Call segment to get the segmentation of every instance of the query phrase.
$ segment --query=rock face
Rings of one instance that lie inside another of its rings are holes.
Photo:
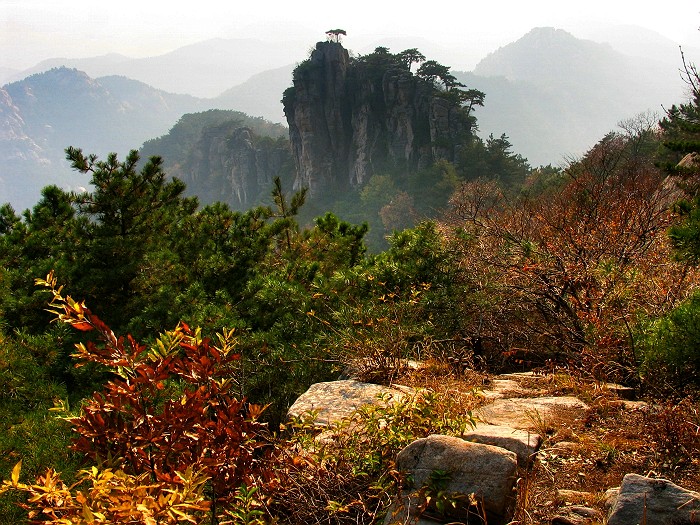
[[[635,474],[626,474],[611,510],[608,521],[608,525],[624,525],[642,523],[649,525],[688,525],[700,522],[700,494],[682,488],[667,480],[649,478]]]
[[[181,176],[186,184],[197,187],[203,201],[210,202],[222,201],[228,203],[235,209],[247,209],[260,200],[260,196],[269,194],[274,177],[284,171],[285,165],[291,164],[291,156],[287,144],[259,137],[248,127],[239,127],[236,121],[225,124],[205,129],[188,163],[192,170]]]
[[[395,63],[382,63],[350,58],[348,52],[338,42],[319,42],[309,58],[294,70],[292,87],[285,91],[283,101],[297,173],[294,188],[308,187],[312,196],[325,195],[361,185],[379,170],[400,168],[408,172],[429,165],[438,158],[454,159],[458,149],[458,139],[471,132],[471,121],[458,104],[443,96],[432,83],[413,74],[408,67],[401,67]]]
[[[421,503],[420,489],[434,483],[435,472],[444,472],[446,476],[446,485],[443,489],[450,493],[473,496],[473,500],[479,503],[486,515],[486,522],[490,524],[504,524],[510,521],[514,512],[517,462],[515,453],[494,446],[467,442],[460,438],[440,435],[432,435],[413,442],[400,452],[397,457],[397,468],[408,475],[413,482],[412,491],[406,491],[402,497],[403,504],[388,516],[386,523],[404,523],[407,518],[415,518]],[[454,516],[450,515],[451,520],[466,523],[483,523],[476,515],[473,507],[458,505]]]

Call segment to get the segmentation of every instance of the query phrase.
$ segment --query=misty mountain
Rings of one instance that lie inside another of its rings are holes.
[[[529,159],[533,165],[558,163],[565,159],[582,154],[608,132],[616,128],[619,122],[649,111],[661,114],[662,108],[685,99],[685,87],[678,72],[681,62],[677,46],[673,42],[658,34],[641,28],[628,27],[616,37],[614,33],[599,33],[601,40],[607,36],[615,45],[580,39],[565,31],[551,28],[536,28],[516,41],[495,51],[486,57],[470,72],[452,71],[458,79],[469,87],[486,92],[485,107],[476,109],[480,136],[508,134],[516,151]],[[290,84],[291,77],[286,72],[291,66],[259,73],[244,83],[228,90],[217,99],[217,107],[240,110],[277,122],[282,122],[280,95]],[[643,55],[650,48],[656,49],[655,54]],[[628,49],[630,54],[624,53],[619,49]]]
[[[41,62],[36,66],[17,75],[13,80],[18,80],[30,74],[43,72],[61,66],[79,69],[94,78],[110,75],[124,76],[171,93],[188,94],[199,97],[215,97],[230,88],[244,82],[254,75],[266,70],[292,64],[306,53],[307,44],[295,42],[270,42],[254,39],[225,39],[217,38],[182,47],[162,55],[145,58],[131,58],[116,54],[80,59],[57,58]]]
[[[70,171],[64,159],[64,149],[68,146],[75,146],[103,157],[112,151],[122,155],[139,146],[148,139],[165,134],[183,113],[207,109],[206,102],[188,95],[174,95],[153,88],[135,80],[114,76],[95,79],[76,69],[58,68],[4,86],[0,93],[0,185],[0,202],[10,202],[19,209],[32,206],[38,199],[40,188],[52,183],[68,189],[85,183],[84,179]]]
[[[163,158],[166,173],[183,181],[187,186],[186,194],[197,196],[201,205],[224,202],[238,210],[245,210],[260,203],[268,197],[275,177],[281,177],[288,187],[294,179],[294,168],[288,140],[288,129],[284,126],[237,111],[227,110],[209,110],[202,112],[183,115],[166,135],[146,142],[140,150],[142,158],[158,155]]]
[[[552,28],[536,28],[517,41],[495,51],[482,60],[471,73],[455,72],[455,76],[463,83],[486,93],[485,107],[476,111],[481,135],[506,133],[510,138],[515,150],[527,157],[533,165],[555,163],[569,157],[580,155],[621,122],[646,112],[662,113],[664,107],[683,100],[685,86],[678,73],[680,55],[676,63],[664,62],[621,53],[608,44],[578,39],[565,31]]]
[[[66,188],[85,183],[67,169],[62,150],[71,144],[102,156],[111,151],[122,154],[150,139],[164,135],[183,114],[212,109],[237,110],[275,122],[284,122],[281,101],[283,91],[291,85],[291,66],[307,57],[306,48],[260,41],[215,39],[182,48],[162,56],[136,60],[116,54],[71,61],[59,59],[42,63],[37,70],[59,63],[80,63],[83,72],[64,67],[42,72],[4,86],[0,94],[0,202],[11,201],[18,208],[34,205],[43,185],[54,182]],[[559,29],[539,28],[488,55],[470,72],[451,71],[462,83],[486,93],[485,107],[476,109],[480,136],[508,134],[514,150],[528,158],[533,165],[556,163],[584,152],[621,121],[650,109],[657,112],[685,98],[685,87],[677,70],[682,65],[674,43],[657,34],[630,28],[608,35],[609,45],[583,40]],[[170,86],[170,91],[217,94],[216,98],[204,100],[193,96],[171,94],[162,88]],[[411,46],[402,40],[393,52]],[[693,60],[692,50],[686,54]]]
[[[616,50],[626,55],[633,56],[680,66],[680,49],[678,43],[652,30],[633,25],[626,25],[622,24],[602,29],[591,29],[579,36],[586,39],[609,44]],[[700,57],[700,48],[684,46],[683,50],[690,59],[696,62]]]
[[[21,74],[19,70],[12,68],[4,67],[0,67],[0,86],[1,86],[13,80],[17,80],[17,75]]]

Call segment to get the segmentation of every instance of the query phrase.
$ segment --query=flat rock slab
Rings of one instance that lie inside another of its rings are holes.
[[[316,426],[328,426],[344,418],[349,417],[361,406],[369,404],[381,404],[380,396],[390,395],[394,399],[399,399],[414,391],[407,387],[392,387],[360,382],[355,380],[343,380],[337,381],[317,383],[310,386],[308,390],[298,398],[288,411],[288,417],[298,417],[309,412],[317,412]]]
[[[617,396],[618,398],[630,401],[634,401],[636,398],[636,392],[634,388],[613,383],[603,383],[601,386],[602,389],[610,392]]]
[[[522,430],[530,430],[539,429],[553,418],[572,418],[582,415],[588,409],[587,405],[576,397],[564,396],[558,397],[516,398],[498,399],[492,403],[483,407],[476,411],[476,415],[480,420],[489,424],[507,426]]]
[[[687,525],[700,522],[700,493],[685,489],[667,480],[650,478],[635,474],[626,474],[612,506],[607,525],[624,525],[644,523],[646,525],[670,525],[674,524]]]
[[[532,372],[514,372],[510,373],[502,374],[498,375],[497,378],[508,379],[519,380],[528,379],[526,380],[538,379],[542,379],[548,377],[544,374]]]
[[[482,390],[482,395],[488,399],[498,399],[510,396],[517,397],[532,394],[537,394],[538,390],[533,389],[521,386],[521,383],[513,379],[502,378],[498,378],[494,379],[489,382],[486,389]]]
[[[535,433],[510,427],[498,425],[486,425],[482,424],[476,426],[475,430],[465,433],[463,437],[466,441],[496,446],[500,447],[515,453],[517,457],[517,462],[520,467],[525,467],[529,465],[533,457],[539,448],[542,441],[541,436]]]
[[[389,514],[385,523],[414,523],[419,517],[414,514],[420,503],[420,487],[429,486],[432,474],[439,471],[446,473],[444,490],[453,494],[462,494],[468,502],[468,496],[473,494],[475,499],[481,503],[488,519],[488,524],[499,525],[507,523],[511,520],[514,511],[517,462],[515,453],[490,445],[469,442],[460,438],[441,435],[431,435],[426,438],[418,439],[406,447],[398,454],[396,463],[399,470],[407,474],[412,481],[412,486],[402,493],[403,504],[398,512]],[[454,517],[458,521],[469,516],[460,512],[468,512],[469,508],[457,509]]]

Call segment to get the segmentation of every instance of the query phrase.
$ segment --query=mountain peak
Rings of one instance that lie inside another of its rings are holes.
[[[552,27],[536,27],[516,41],[508,44],[485,57],[474,69],[475,74],[490,77],[501,76],[510,80],[523,81],[539,84],[547,84],[551,79],[571,76],[576,78],[581,70],[597,71],[602,63],[607,67],[623,67],[624,57],[609,45],[577,38],[565,30]]]

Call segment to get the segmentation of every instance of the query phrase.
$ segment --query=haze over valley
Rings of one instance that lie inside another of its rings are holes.
[[[0,115],[0,152],[4,167],[0,174],[0,201],[10,201],[18,210],[34,205],[43,186],[50,183],[72,190],[85,184],[84,178],[70,171],[62,151],[71,144],[103,156],[112,151],[120,154],[167,133],[184,114],[214,109],[233,110],[287,126],[280,98],[283,91],[291,85],[293,67],[307,58],[316,41],[324,39],[324,26],[314,33],[294,19],[282,32],[280,22],[269,21],[270,30],[239,30],[244,37],[219,37],[204,39],[151,56],[130,56],[114,51],[89,57],[87,44],[72,58],[48,57],[29,67],[19,69],[18,44],[5,36],[0,43],[8,52],[0,63]],[[485,93],[484,107],[476,107],[477,133],[482,139],[505,134],[516,152],[528,160],[531,166],[559,165],[582,154],[621,122],[641,114],[660,115],[665,107],[683,100],[687,95],[679,70],[682,64],[678,41],[657,31],[630,24],[618,24],[613,15],[608,22],[586,22],[583,16],[560,19],[569,30],[543,25],[509,38],[518,26],[510,22],[493,27],[488,38],[478,32],[462,35],[462,45],[447,24],[439,40],[427,17],[425,33],[405,34],[413,25],[379,36],[376,24],[349,28],[343,45],[355,56],[364,56],[380,45],[394,52],[416,47],[429,59],[444,63],[461,83]],[[690,60],[700,55],[697,34],[677,31],[686,56]],[[4,13],[6,28],[18,27],[20,16]],[[26,56],[39,56],[37,42],[26,44]],[[156,30],[142,41],[144,49],[156,39]],[[534,6],[531,14],[534,19],[545,11]]]

